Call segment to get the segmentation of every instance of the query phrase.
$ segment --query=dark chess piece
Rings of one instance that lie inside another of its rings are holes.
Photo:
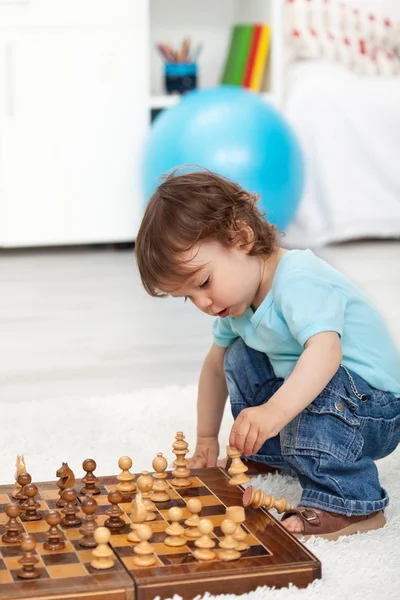
[[[96,462],[92,459],[88,458],[83,462],[82,467],[86,474],[81,481],[85,484],[80,493],[87,496],[92,496],[100,493],[100,489],[95,485],[100,481],[93,473],[97,466]]]
[[[3,526],[6,530],[1,539],[4,543],[9,544],[18,544],[21,542],[23,529],[21,525],[17,519],[20,515],[21,511],[21,506],[17,503],[12,503],[7,506],[5,510],[7,517],[9,517],[9,521]]]
[[[35,497],[38,493],[38,487],[34,484],[30,483],[25,485],[23,489],[23,493],[27,498],[21,506],[22,511],[21,516],[21,520],[27,522],[41,520],[42,516],[36,511],[40,508],[40,503],[35,500]]]
[[[34,553],[36,545],[36,541],[33,535],[29,534],[23,534],[21,542],[21,548],[23,555],[18,561],[23,567],[17,571],[17,576],[24,579],[32,579],[36,578],[40,576],[40,572],[35,565],[40,561]]]
[[[56,484],[59,489],[59,498],[56,503],[56,508],[62,508],[66,505],[62,497],[62,492],[66,489],[73,488],[75,484],[75,477],[73,472],[68,465],[68,463],[63,462],[61,467],[56,472],[56,476],[60,478]]]
[[[78,525],[81,523],[81,519],[76,516],[80,509],[76,506],[77,502],[77,490],[70,488],[66,488],[68,489],[63,490],[61,498],[65,503],[64,507],[61,511],[65,516],[61,519],[61,523],[64,527],[68,527]]]
[[[23,490],[25,486],[31,483],[32,480],[31,475],[25,472],[20,474],[17,479],[17,483],[21,486],[19,490],[16,494],[15,497],[16,499],[20,504],[21,505],[25,502],[27,498],[24,493]]]
[[[46,521],[49,526],[49,530],[45,533],[47,540],[43,545],[44,549],[51,551],[57,551],[61,550],[65,548],[64,534],[58,527],[61,521],[61,516],[58,511],[54,510],[48,513],[46,517]]]
[[[79,530],[83,536],[79,542],[80,546],[92,548],[97,546],[96,542],[94,539],[94,532],[98,526],[96,519],[96,511],[98,506],[96,501],[92,496],[88,496],[82,499],[81,506],[82,510],[85,515],[84,522],[82,526]]]
[[[126,525],[125,521],[119,515],[123,514],[123,510],[117,505],[122,502],[123,498],[121,492],[114,490],[108,493],[108,500],[112,506],[106,513],[109,517],[104,524],[112,533],[116,531],[116,533]]]

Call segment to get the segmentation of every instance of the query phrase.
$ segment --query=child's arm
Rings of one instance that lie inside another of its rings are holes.
[[[268,402],[260,406],[248,408],[241,411],[232,428],[229,441],[230,445],[247,455],[257,452],[266,440],[276,435],[321,393],[338,369],[342,359],[342,353],[339,336],[336,332],[323,332],[310,337],[305,345],[305,349],[291,374],[277,392],[272,396]]]
[[[217,462],[219,452],[218,435],[223,414],[225,403],[228,395],[224,370],[224,357],[227,349],[213,344],[204,361],[200,376],[199,383],[197,410],[197,440],[196,449],[188,464],[189,468],[199,468],[211,466],[215,466]]]

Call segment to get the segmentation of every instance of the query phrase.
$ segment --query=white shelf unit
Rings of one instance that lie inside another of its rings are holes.
[[[202,43],[203,49],[198,62],[198,88],[218,85],[228,51],[232,26],[241,23],[269,23],[271,27],[271,37],[269,57],[266,76],[264,80],[264,89],[260,92],[264,98],[279,107],[282,99],[283,64],[283,0],[149,0],[150,86],[149,108],[154,109],[166,108],[173,105],[179,100],[179,96],[166,95],[163,83],[163,61],[156,48],[156,43],[165,42],[177,47],[185,37],[189,37],[194,45]]]

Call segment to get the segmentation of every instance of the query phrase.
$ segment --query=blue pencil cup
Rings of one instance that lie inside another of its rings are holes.
[[[165,87],[167,94],[183,94],[186,92],[196,89],[197,85],[197,63],[167,63],[165,66]]]

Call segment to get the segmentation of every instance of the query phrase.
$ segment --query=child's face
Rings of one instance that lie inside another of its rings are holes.
[[[174,297],[187,297],[202,311],[213,316],[225,317],[229,315],[239,317],[252,305],[261,281],[261,271],[259,257],[249,255],[245,250],[235,247],[226,248],[216,241],[201,242],[189,251],[183,253],[183,259],[189,260],[188,267],[202,268],[192,275],[181,285],[177,289],[176,285],[163,286],[163,290]]]

